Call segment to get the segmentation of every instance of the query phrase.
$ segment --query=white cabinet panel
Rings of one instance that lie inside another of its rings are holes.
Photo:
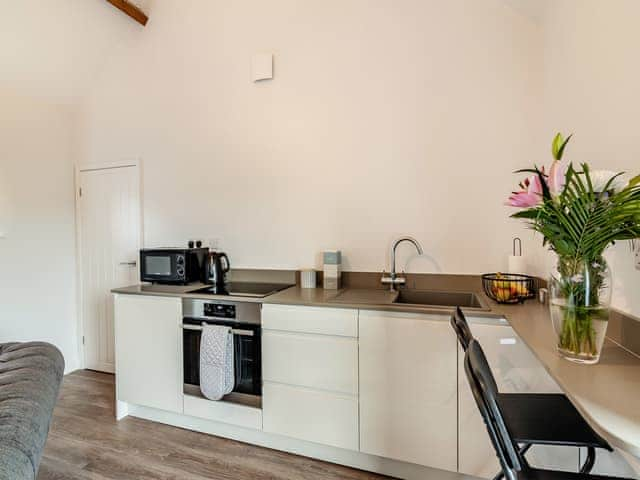
[[[457,379],[456,338],[449,324],[449,316],[399,314],[386,312],[360,311],[359,317],[360,349],[360,446],[362,452],[403,461],[454,471],[457,467]]]
[[[264,329],[341,336],[358,337],[357,325],[358,311],[354,309],[345,309],[317,307],[280,305],[263,305],[262,314],[262,324]]]
[[[596,452],[596,462],[591,473],[595,474],[628,478],[640,479],[640,459],[618,451],[609,452],[599,449]],[[581,449],[581,453],[580,457],[582,462],[586,457],[586,449]]]
[[[201,397],[190,395],[184,395],[184,414],[205,419],[236,425],[247,428],[258,430],[262,430],[262,409],[251,407],[239,404],[222,401],[212,401]]]
[[[508,324],[497,324],[490,321],[470,318],[469,322],[473,334],[482,346],[484,350],[500,391],[504,393],[559,393],[560,389],[527,347]],[[464,368],[464,353],[459,347],[459,472],[486,478],[491,478],[498,472],[500,467],[486,429],[470,390]],[[534,446],[527,454],[527,459],[534,466],[571,471],[576,471],[578,467],[578,449],[574,447]]]
[[[264,330],[263,335],[263,380],[268,381],[296,385],[354,395],[358,395],[358,348],[357,339],[353,338],[303,334]]]
[[[180,298],[159,297],[155,296],[115,295],[116,375],[117,400],[174,412],[183,412],[182,398],[183,385],[182,380],[182,306]]]
[[[263,389],[263,431],[326,445],[352,450],[358,450],[358,403],[355,397],[324,392],[306,388],[265,382]]]

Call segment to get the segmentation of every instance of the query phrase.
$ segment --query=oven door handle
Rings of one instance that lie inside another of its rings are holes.
[[[235,335],[244,336],[254,336],[254,331],[250,330],[236,329],[231,329],[231,333]],[[183,324],[182,327],[183,329],[188,330],[202,331],[203,330],[202,326]]]

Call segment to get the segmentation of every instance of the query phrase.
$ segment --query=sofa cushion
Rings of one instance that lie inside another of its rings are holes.
[[[52,414],[57,398],[64,370],[64,360],[59,350],[51,344],[39,342],[0,344],[0,480],[35,479],[48,432]]]

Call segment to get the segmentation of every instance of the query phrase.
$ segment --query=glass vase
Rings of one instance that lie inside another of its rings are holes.
[[[609,317],[611,294],[611,275],[608,265],[602,256],[592,260],[559,257],[556,270],[551,274],[549,288],[551,317],[557,337],[557,349],[560,355],[569,360],[581,363],[594,364],[599,361],[605,338]]]

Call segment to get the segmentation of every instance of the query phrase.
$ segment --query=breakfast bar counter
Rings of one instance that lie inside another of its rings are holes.
[[[599,363],[594,365],[584,365],[568,361],[557,354],[555,347],[555,335],[550,318],[548,306],[531,301],[522,306],[492,305],[492,313],[503,315],[594,429],[610,442],[612,446],[633,455],[636,461],[640,461],[640,358],[608,338],[605,343]]]

